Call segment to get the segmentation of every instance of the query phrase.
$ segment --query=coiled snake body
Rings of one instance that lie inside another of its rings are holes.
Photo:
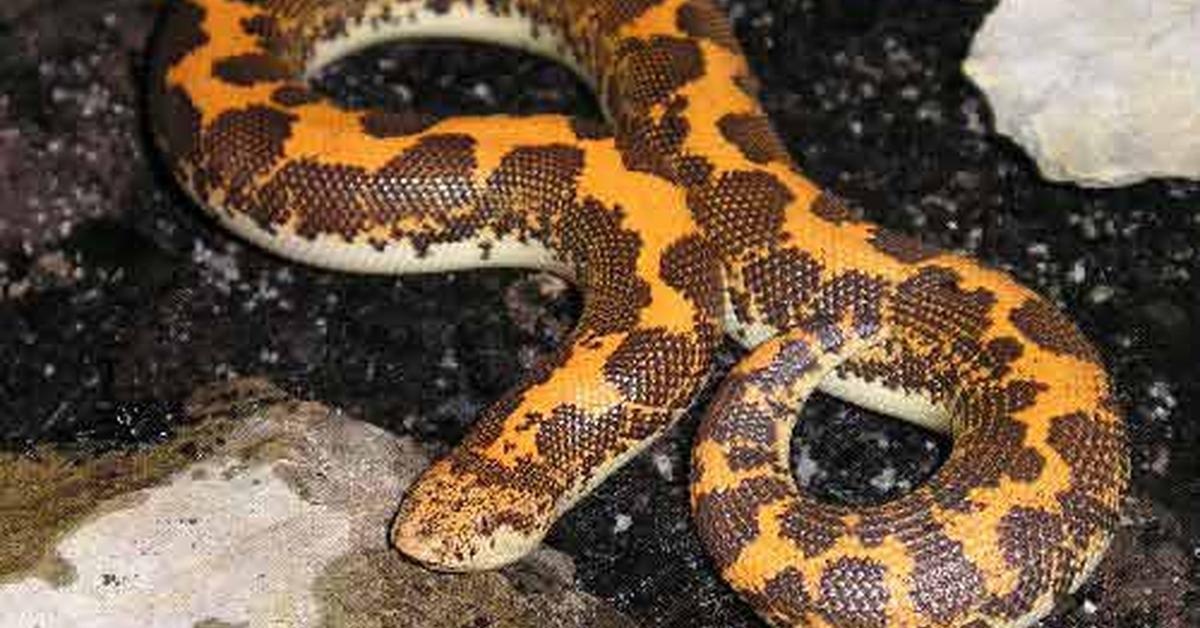
[[[536,546],[559,515],[666,429],[689,406],[726,332],[754,351],[730,374],[703,422],[694,449],[692,493],[696,527],[723,576],[764,619],[776,625],[899,626],[1026,625],[1050,610],[1056,598],[1078,586],[1100,558],[1115,522],[1128,474],[1123,426],[1098,355],[1072,323],[1046,301],[1001,273],[855,218],[836,197],[822,192],[799,173],[755,100],[755,83],[722,12],[709,0],[178,0],[161,31],[152,66],[151,113],[157,141],[182,186],[228,228],[284,257],[333,269],[397,274],[505,265],[544,268],[574,279],[586,302],[577,329],[555,359],[488,410],[456,449],[429,469],[403,498],[391,539],[407,556],[446,570],[488,569],[516,560]],[[428,118],[415,114],[341,108],[305,85],[304,77],[332,59],[384,39],[445,36],[484,40],[543,53],[570,65],[594,85],[610,125],[556,115]],[[931,480],[898,500],[866,509],[823,503],[797,490],[788,468],[788,442],[797,408],[815,387],[857,404],[952,434],[953,452]]]

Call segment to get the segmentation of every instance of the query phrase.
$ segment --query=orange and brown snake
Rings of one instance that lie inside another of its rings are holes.
[[[557,518],[666,429],[692,402],[725,333],[753,350],[729,376],[701,425],[694,451],[692,498],[698,532],[725,579],[771,624],[819,626],[1017,626],[1030,624],[1081,583],[1104,554],[1129,476],[1123,423],[1098,354],[1071,322],[1046,300],[997,271],[861,220],[800,174],[755,98],[755,82],[722,10],[710,0],[176,0],[161,30],[152,65],[150,106],[155,136],[173,173],[195,200],[232,231],[284,257],[328,268],[367,273],[411,273],[501,266],[549,269],[574,281],[584,294],[585,309],[567,346],[485,413],[462,444],[427,470],[401,503],[391,539],[408,556],[445,571],[487,569],[513,562],[537,546]],[[343,108],[309,87],[304,79],[332,60],[380,41],[420,37],[466,38],[522,48],[569,64],[597,90],[608,124],[557,115],[430,118],[413,113]],[[954,438],[951,456],[928,482],[894,502],[859,508],[822,502],[798,490],[788,470],[788,442],[799,405],[815,387],[853,403],[948,433]]]

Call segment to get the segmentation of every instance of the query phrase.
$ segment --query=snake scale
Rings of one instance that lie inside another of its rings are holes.
[[[578,326],[558,354],[485,412],[459,446],[428,469],[403,498],[390,538],[404,554],[434,568],[455,571],[490,569],[514,561],[537,546],[555,519],[670,426],[692,402],[726,333],[753,351],[728,375],[701,425],[694,447],[691,495],[696,529],[723,577],[770,624],[824,626],[1022,626],[1033,622],[1088,576],[1107,546],[1129,478],[1124,426],[1099,355],[1072,323],[1051,304],[1000,272],[864,221],[800,174],[756,100],[756,83],[722,10],[711,0],[176,0],[161,28],[152,61],[149,105],[156,140],[182,187],[228,229],[284,257],[331,269],[372,273],[412,273],[502,266],[544,268],[573,280],[585,298]],[[416,113],[344,108],[309,87],[305,79],[330,61],[380,41],[424,37],[473,39],[531,51],[568,64],[595,88],[607,123],[561,115],[428,117]],[[820,501],[798,489],[788,469],[789,439],[798,409],[815,387],[861,406],[951,434],[954,449],[929,481],[889,504],[857,508]]]

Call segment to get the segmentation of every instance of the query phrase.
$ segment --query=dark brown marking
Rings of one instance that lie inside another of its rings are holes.
[[[631,402],[660,408],[679,407],[692,392],[689,386],[681,386],[680,383],[696,381],[707,363],[701,359],[691,338],[657,329],[645,330],[634,330],[622,341],[604,366],[605,378]]]
[[[544,242],[552,230],[551,220],[566,210],[575,200],[577,192],[577,180],[583,168],[584,154],[578,147],[562,144],[519,147],[503,156],[498,167],[489,175],[484,194],[478,209],[479,219],[487,222],[497,234],[503,236],[514,232],[522,239],[532,238]]]
[[[774,161],[785,161],[788,157],[787,151],[772,128],[770,122],[764,115],[757,113],[736,114],[731,113],[722,116],[718,123],[718,127],[723,137],[739,149],[744,157],[752,162],[762,164]]]
[[[688,100],[682,96],[674,98],[657,119],[649,115],[628,116],[621,125],[621,132],[616,135],[616,146],[621,155],[625,167],[634,171],[651,172],[677,183],[690,186],[707,179],[713,166],[701,157],[681,156],[681,148],[690,130],[690,125],[684,115]]]
[[[1099,363],[1099,357],[1095,350],[1074,324],[1054,306],[1039,298],[1031,297],[1018,308],[1010,313],[1010,321],[1030,340],[1039,346],[1056,354],[1072,356],[1091,363]]]
[[[931,484],[932,498],[940,507],[961,512],[969,512],[975,507],[968,498],[969,491],[981,487],[995,487],[1020,463],[1027,426],[983,405],[994,401],[982,401],[973,406],[968,401],[964,412],[970,417],[962,421],[970,426],[957,436],[951,456],[938,472]],[[985,392],[979,394],[978,398],[989,399],[990,395]]]
[[[613,451],[617,450],[627,435],[624,426],[629,417],[618,408],[599,414],[590,414],[571,403],[554,407],[549,417],[538,422],[536,441],[538,451],[544,466],[566,473],[576,470],[586,472],[601,464]]]
[[[207,177],[213,178],[213,185],[227,190],[229,204],[235,207],[247,207],[255,177],[268,171],[283,155],[283,146],[291,134],[291,127],[296,118],[292,114],[270,107],[255,105],[244,109],[230,110],[219,115],[208,127],[203,136],[199,153],[205,157],[203,167]]]
[[[747,380],[752,384],[769,392],[784,391],[793,386],[817,366],[816,360],[817,356],[808,342],[796,339],[790,339],[781,343],[779,350],[770,363],[750,374]]]
[[[574,263],[578,269],[581,285],[585,287],[588,297],[578,325],[581,332],[600,335],[631,330],[637,322],[640,310],[650,303],[650,286],[638,275],[636,264],[642,245],[640,235],[622,228],[623,211],[618,208],[609,209],[593,199],[589,198],[564,210],[559,222],[559,231],[562,239],[561,246],[568,260]]]
[[[778,616],[780,624],[788,623],[799,624],[811,603],[811,595],[805,587],[802,574],[793,567],[787,567],[766,583],[759,604],[755,604],[755,608],[771,609],[772,613]]]
[[[361,125],[365,133],[370,136],[383,139],[387,138],[412,135],[426,130],[432,126],[438,121],[437,117],[423,112],[411,111],[395,111],[372,110],[362,114]]]
[[[959,287],[960,277],[952,270],[936,266],[922,268],[916,275],[898,285],[893,317],[905,328],[909,329],[923,337],[940,342],[979,339],[990,325],[990,313],[996,299],[994,294],[982,287],[968,292]],[[975,352],[964,352],[959,355],[973,355]]]
[[[903,263],[910,264],[916,264],[936,257],[942,253],[938,248],[926,244],[918,239],[880,227],[877,227],[869,241],[876,249]]]
[[[214,62],[212,72],[214,76],[227,83],[239,86],[252,86],[259,83],[281,81],[291,78],[293,74],[288,66],[275,56],[257,53],[250,53],[231,57],[225,57]]]
[[[956,619],[979,603],[985,585],[981,571],[964,555],[962,543],[950,539],[932,519],[924,513],[920,516],[925,525],[910,527],[896,534],[908,549],[913,562],[911,598],[917,611],[941,625],[952,625]]]
[[[833,624],[869,628],[883,628],[886,624],[886,606],[889,599],[889,593],[884,579],[887,569],[885,565],[869,559],[844,557],[838,559],[824,569],[820,582],[821,596],[816,605],[820,613]]]
[[[1015,338],[1006,336],[990,340],[984,348],[978,359],[981,367],[989,371],[996,380],[1003,378],[1010,372],[1011,364],[1023,354],[1023,345]]]
[[[795,199],[790,190],[771,173],[756,171],[732,171],[724,173],[714,184],[688,191],[688,204],[699,225],[727,259],[736,259],[746,251],[776,243],[781,237],[780,230],[784,221],[786,207]]]
[[[707,420],[702,422],[697,438],[702,441],[710,440],[725,445],[731,445],[738,442],[744,442],[773,446],[780,436],[776,432],[777,423],[773,414],[766,412],[761,406],[743,401],[746,389],[753,384],[742,375],[731,375],[723,385],[721,391],[709,412],[709,416],[720,416],[722,420]]]
[[[1013,619],[1024,615],[1031,611],[1035,602],[1047,591],[1065,594],[1065,588],[1069,582],[1072,570],[1066,570],[1063,561],[1067,556],[1068,549],[1062,546],[1064,539],[1064,529],[1059,516],[1040,510],[1019,506],[1015,506],[1001,518],[998,529],[1000,549],[1008,566],[1019,570],[1016,588],[1006,595],[995,597],[985,605],[985,610],[990,613]]]
[[[256,38],[260,48],[271,53],[279,53],[284,51],[290,42],[289,36],[282,30],[277,19],[272,15],[263,13],[244,19],[240,25],[244,33]]]
[[[822,192],[813,202],[810,209],[818,217],[829,222],[840,225],[844,222],[854,221],[858,219],[856,212],[852,211],[841,198],[831,192]]]
[[[1075,542],[1081,545],[1094,535],[1112,530],[1117,522],[1120,505],[1119,501],[1128,481],[1129,471],[1124,424],[1118,419],[1110,418],[1106,422],[1082,412],[1076,412],[1051,419],[1047,442],[1066,462],[1071,472],[1071,488],[1058,496],[1065,522]]]
[[[793,325],[798,318],[799,308],[814,297],[820,284],[822,266],[812,255],[800,248],[788,248],[773,252],[746,265],[744,272],[745,285],[759,301],[760,308],[768,323],[780,329],[785,329]]]
[[[836,512],[837,508],[819,503],[807,497],[801,497],[790,504],[781,517],[781,534],[801,551],[806,558],[814,558],[822,554],[834,546],[839,538],[846,533],[846,527]]]
[[[643,116],[653,105],[664,105],[673,99],[677,90],[700,77],[704,73],[703,56],[695,42],[687,39],[662,36],[654,36],[647,40],[637,39],[627,39],[622,41],[618,50],[612,78],[607,82],[611,95],[606,101],[619,108],[609,110],[619,120],[623,120],[628,115]]]
[[[154,75],[165,79],[166,70],[180,61],[189,54],[209,41],[209,35],[203,29],[203,22],[206,14],[204,9],[190,0],[182,0],[171,5],[169,14],[157,38]]]
[[[768,468],[777,460],[774,450],[757,446],[743,445],[736,445],[730,449],[727,455],[727,462],[731,470],[742,471],[758,468]]]
[[[586,117],[576,116],[570,117],[570,125],[577,139],[584,140],[597,140],[613,138],[613,130],[611,126],[605,122]]]
[[[476,530],[480,536],[489,537],[501,528],[506,526],[518,531],[526,531],[534,529],[536,522],[533,516],[515,509],[502,507],[497,510],[485,513],[479,518]]]
[[[1026,447],[1021,450],[1013,461],[1010,468],[1009,474],[1012,479],[1022,482],[1033,482],[1040,476],[1045,464],[1045,458],[1034,449]]]
[[[760,507],[783,498],[790,492],[785,481],[771,477],[757,477],[748,479],[727,490],[722,490],[699,496],[695,502],[696,525],[715,564],[722,570],[736,561],[743,548],[757,539],[760,533],[755,515]]]
[[[832,322],[840,321],[849,313],[855,333],[862,338],[872,337],[882,325],[882,297],[885,284],[884,280],[867,274],[859,270],[849,270],[834,277],[820,288],[812,299],[810,311],[805,314],[802,324],[807,328],[820,329]]]
[[[271,97],[273,102],[285,107],[296,107],[320,101],[322,97],[320,94],[306,87],[296,84],[285,84],[274,90]]]
[[[291,208],[299,220],[295,231],[301,236],[311,238],[323,234],[335,234],[349,240],[374,225],[393,225],[402,217],[422,216],[431,221],[431,234],[422,238],[421,232],[406,234],[417,249],[448,239],[461,239],[468,234],[450,224],[448,213],[473,201],[476,195],[473,178],[475,163],[473,138],[457,135],[432,135],[424,137],[376,172],[369,172],[359,167],[316,163],[310,160],[297,160],[287,164],[261,190],[261,209],[249,212],[265,224],[282,222],[289,216],[279,214],[282,208]]]
[[[682,4],[676,13],[676,24],[679,29],[691,36],[711,41],[719,46],[735,52],[740,51],[737,40],[729,25],[729,21],[722,11],[712,2],[697,2],[693,1]]]
[[[998,410],[998,413],[1010,414],[1022,411],[1033,406],[1039,393],[1048,389],[1044,383],[1031,380],[1015,380],[1008,383],[1003,389],[1004,407]]]
[[[733,78],[734,85],[742,92],[748,96],[757,100],[761,92],[761,83],[755,75],[747,73],[742,74],[736,74]]]
[[[695,236],[686,236],[668,246],[661,256],[659,276],[670,286],[681,292],[697,309],[697,328],[711,328],[712,337],[705,340],[715,345],[718,341],[719,330],[715,329],[722,312],[723,303],[722,298],[723,274],[717,254],[706,240]]]

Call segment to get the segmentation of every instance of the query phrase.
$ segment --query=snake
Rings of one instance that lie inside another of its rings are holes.
[[[693,443],[690,488],[694,528],[721,576],[766,623],[779,626],[1025,626],[1047,614],[1093,572],[1115,532],[1130,473],[1124,419],[1100,354],[1059,307],[998,269],[866,221],[850,202],[805,178],[758,101],[759,86],[722,7],[711,0],[173,0],[157,31],[149,63],[148,107],[153,139],[179,186],[225,229],[288,260],[338,271],[375,274],[442,272],[492,267],[534,268],[560,275],[579,288],[584,306],[569,337],[478,418],[462,441],[428,468],[402,497],[388,539],[405,556],[432,569],[459,572],[499,568],[536,549],[555,520],[673,425],[712,378],[719,346],[729,337],[749,350],[725,377],[702,418]],[[311,85],[314,75],[335,60],[382,42],[430,38],[470,39],[545,56],[575,71],[595,93],[604,119],[560,114],[447,116],[340,104]],[[879,505],[853,505],[822,500],[798,486],[789,468],[790,438],[800,410],[813,390],[950,436],[951,448],[940,468],[913,490]]]

